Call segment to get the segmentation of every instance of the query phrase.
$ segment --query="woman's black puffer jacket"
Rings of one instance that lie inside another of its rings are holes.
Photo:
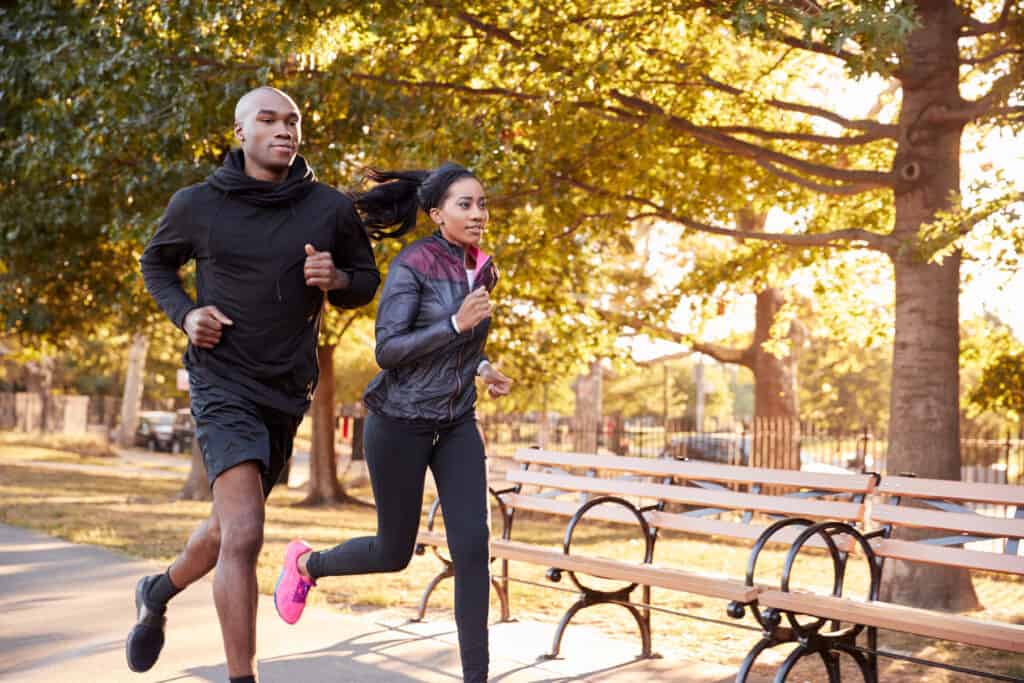
[[[403,248],[390,265],[379,304],[376,322],[376,360],[382,371],[371,381],[364,394],[364,403],[371,412],[395,419],[437,424],[457,422],[473,414],[476,401],[475,375],[484,358],[484,348],[491,320],[487,318],[472,329],[456,333],[451,320],[470,291],[463,248],[444,239],[438,231]],[[476,262],[472,288],[485,287],[490,293],[497,283],[498,273],[491,259],[484,253],[474,249]]]

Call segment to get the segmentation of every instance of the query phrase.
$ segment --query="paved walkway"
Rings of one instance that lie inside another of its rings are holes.
[[[0,680],[36,683],[55,681],[82,683],[227,681],[221,642],[209,580],[192,587],[176,598],[169,612],[168,637],[161,660],[148,674],[131,674],[124,661],[124,639],[134,620],[132,591],[137,578],[160,567],[92,546],[78,545],[0,524]],[[353,683],[457,683],[461,680],[453,625],[446,620],[412,624],[387,611],[353,615],[310,607],[298,626],[289,627],[277,618],[270,597],[261,595],[259,627],[260,670],[262,683],[318,683],[322,681]],[[568,629],[561,660],[537,661],[549,644],[554,624],[521,622],[495,625],[491,631],[492,683],[592,681],[603,683],[644,683],[651,681],[722,683],[733,680],[735,670],[708,664],[666,660],[635,661],[638,643],[614,641],[582,626]]]

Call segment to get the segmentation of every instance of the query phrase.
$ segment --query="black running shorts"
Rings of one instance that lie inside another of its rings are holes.
[[[196,424],[196,434],[202,453],[211,489],[217,477],[227,470],[244,462],[257,462],[261,468],[264,494],[268,496],[292,454],[294,437],[302,418],[257,403],[209,383],[190,378],[191,412]]]

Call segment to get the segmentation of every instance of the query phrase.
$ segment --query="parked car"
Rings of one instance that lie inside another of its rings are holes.
[[[173,435],[173,428],[175,420],[175,413],[168,411],[142,411],[139,416],[139,422],[135,434],[134,444],[155,451],[163,450],[172,451]]]
[[[173,435],[171,445],[171,451],[175,453],[181,453],[191,451],[193,440],[195,436],[195,424],[189,408],[176,410],[173,428]]]
[[[744,435],[731,433],[695,433],[672,439],[666,448],[661,451],[660,456],[681,459],[740,465],[749,465],[752,448],[751,438],[749,434]],[[847,454],[833,458],[834,462],[822,462],[816,457],[814,452],[805,452],[801,448],[800,457],[800,467],[802,471],[826,473],[846,473],[860,471],[855,454]]]
[[[749,435],[744,435],[728,433],[695,433],[672,439],[661,453],[661,457],[667,457],[730,464],[745,465],[749,464],[751,449],[751,440]]]

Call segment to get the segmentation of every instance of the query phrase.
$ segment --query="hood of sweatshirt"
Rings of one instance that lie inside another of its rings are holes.
[[[210,185],[220,191],[252,205],[264,207],[274,207],[298,203],[311,192],[317,183],[315,173],[302,156],[296,156],[285,179],[279,183],[255,179],[244,173],[245,161],[242,149],[234,149],[229,152],[224,161],[223,165],[207,178]]]

